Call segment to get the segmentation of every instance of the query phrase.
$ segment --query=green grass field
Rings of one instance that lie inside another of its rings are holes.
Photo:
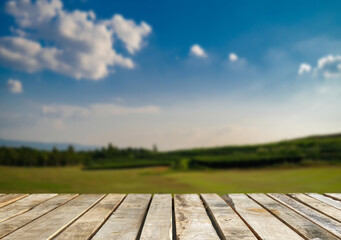
[[[213,170],[180,172],[172,171],[165,167],[113,170],[83,170],[79,167],[39,168],[11,167],[0,167],[0,192],[10,193],[19,192],[26,192],[30,193],[39,192],[51,192],[64,193],[68,192],[87,193],[105,193],[109,192],[134,193],[181,193],[214,192],[221,194],[232,192],[341,192],[341,165],[335,166],[328,166],[293,168],[273,168],[241,170]]]

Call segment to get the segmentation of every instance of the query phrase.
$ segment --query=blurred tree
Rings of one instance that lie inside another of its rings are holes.
[[[75,151],[73,145],[69,145],[67,151],[69,154],[73,154]]]
[[[156,144],[154,144],[153,147],[153,152],[156,153],[158,152],[158,149]]]

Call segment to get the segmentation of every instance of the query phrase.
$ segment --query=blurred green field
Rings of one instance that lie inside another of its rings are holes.
[[[182,171],[173,171],[166,167],[141,168],[135,169],[107,170],[82,170],[81,167],[51,167],[47,168],[7,167],[0,167],[0,192],[10,193],[19,192],[26,192],[30,193],[43,192],[50,192],[65,193],[69,192],[86,193],[106,193],[110,192],[131,193],[181,193],[214,192],[221,194],[229,192],[334,192],[341,192],[341,165],[334,166],[304,167],[296,168],[273,168],[234,170],[201,170],[181,172]]]

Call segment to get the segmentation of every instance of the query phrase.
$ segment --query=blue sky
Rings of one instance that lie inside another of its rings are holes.
[[[56,142],[71,142],[103,146],[109,142],[119,146],[150,147],[155,143],[163,150],[180,148],[265,142],[307,135],[340,132],[341,126],[341,8],[341,1],[111,1],[14,0],[1,2],[0,25],[0,137],[5,139]]]

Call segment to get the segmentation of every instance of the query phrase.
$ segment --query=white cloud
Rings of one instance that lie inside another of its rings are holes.
[[[76,106],[70,105],[60,105],[54,104],[52,105],[45,105],[42,107],[42,111],[44,114],[45,115],[51,116],[55,116],[59,118],[64,118],[62,119],[73,117],[85,117],[89,115],[89,110],[85,107]]]
[[[196,44],[195,44],[191,46],[190,50],[190,54],[194,55],[194,56],[203,58],[207,57],[207,55],[204,50],[200,45]]]
[[[317,66],[317,70],[326,78],[332,78],[341,77],[341,55],[328,55],[324,57],[323,57],[318,60]]]
[[[229,55],[229,59],[232,63],[233,62],[238,60],[238,56],[234,53],[230,53]]]
[[[299,66],[298,74],[301,75],[305,73],[309,73],[310,72],[312,68],[311,69],[311,65],[305,63],[301,63],[300,68]]]
[[[321,57],[317,62],[317,66],[314,68],[311,67],[311,65],[304,63],[301,64],[298,71],[298,74],[302,75],[302,74],[311,72],[313,70],[314,75],[317,76],[321,76],[325,78],[341,78],[341,55],[326,55],[328,56]]]
[[[30,0],[11,0],[6,5],[6,11],[14,17],[19,28],[14,31],[20,36],[4,37],[0,38],[0,63],[4,65],[29,72],[33,72],[46,69],[73,77],[79,79],[85,78],[95,80],[101,79],[109,74],[114,66],[119,66],[132,69],[134,67],[134,63],[132,59],[117,53],[113,47],[116,40],[122,41],[129,53],[134,53],[142,48],[143,44],[143,39],[151,32],[151,28],[145,21],[138,24],[131,20],[126,20],[120,15],[114,15],[111,20],[97,20],[94,11],[83,11],[77,10],[70,12],[63,9],[63,3],[59,0],[38,0],[34,2]],[[39,43],[44,42],[44,47]]]
[[[88,106],[62,105],[56,104],[49,105],[45,105],[41,108],[44,115],[61,119],[66,119],[76,117],[84,118],[103,117],[122,116],[126,115],[147,114],[154,114],[160,111],[159,107],[155,106],[147,106],[137,107],[123,106],[112,103],[97,103],[95,104],[91,104]]]
[[[36,26],[44,22],[49,21],[54,17],[61,13],[63,5],[60,0],[50,0],[52,1],[44,0],[38,0],[35,4],[29,0],[11,0],[6,4],[6,8],[7,12],[15,17],[18,24],[22,27],[29,27]]]
[[[109,26],[113,29],[118,38],[123,41],[127,49],[130,53],[133,53],[138,50],[142,47],[143,39],[143,37],[147,36],[152,30],[150,26],[144,22],[141,22],[140,26],[135,24],[135,22],[131,20],[127,20],[125,19],[120,15],[115,15],[112,19],[112,20],[107,22],[107,26]]]
[[[22,83],[20,81],[12,79],[9,79],[7,84],[8,84],[9,89],[11,93],[18,94],[23,92],[23,90]]]

